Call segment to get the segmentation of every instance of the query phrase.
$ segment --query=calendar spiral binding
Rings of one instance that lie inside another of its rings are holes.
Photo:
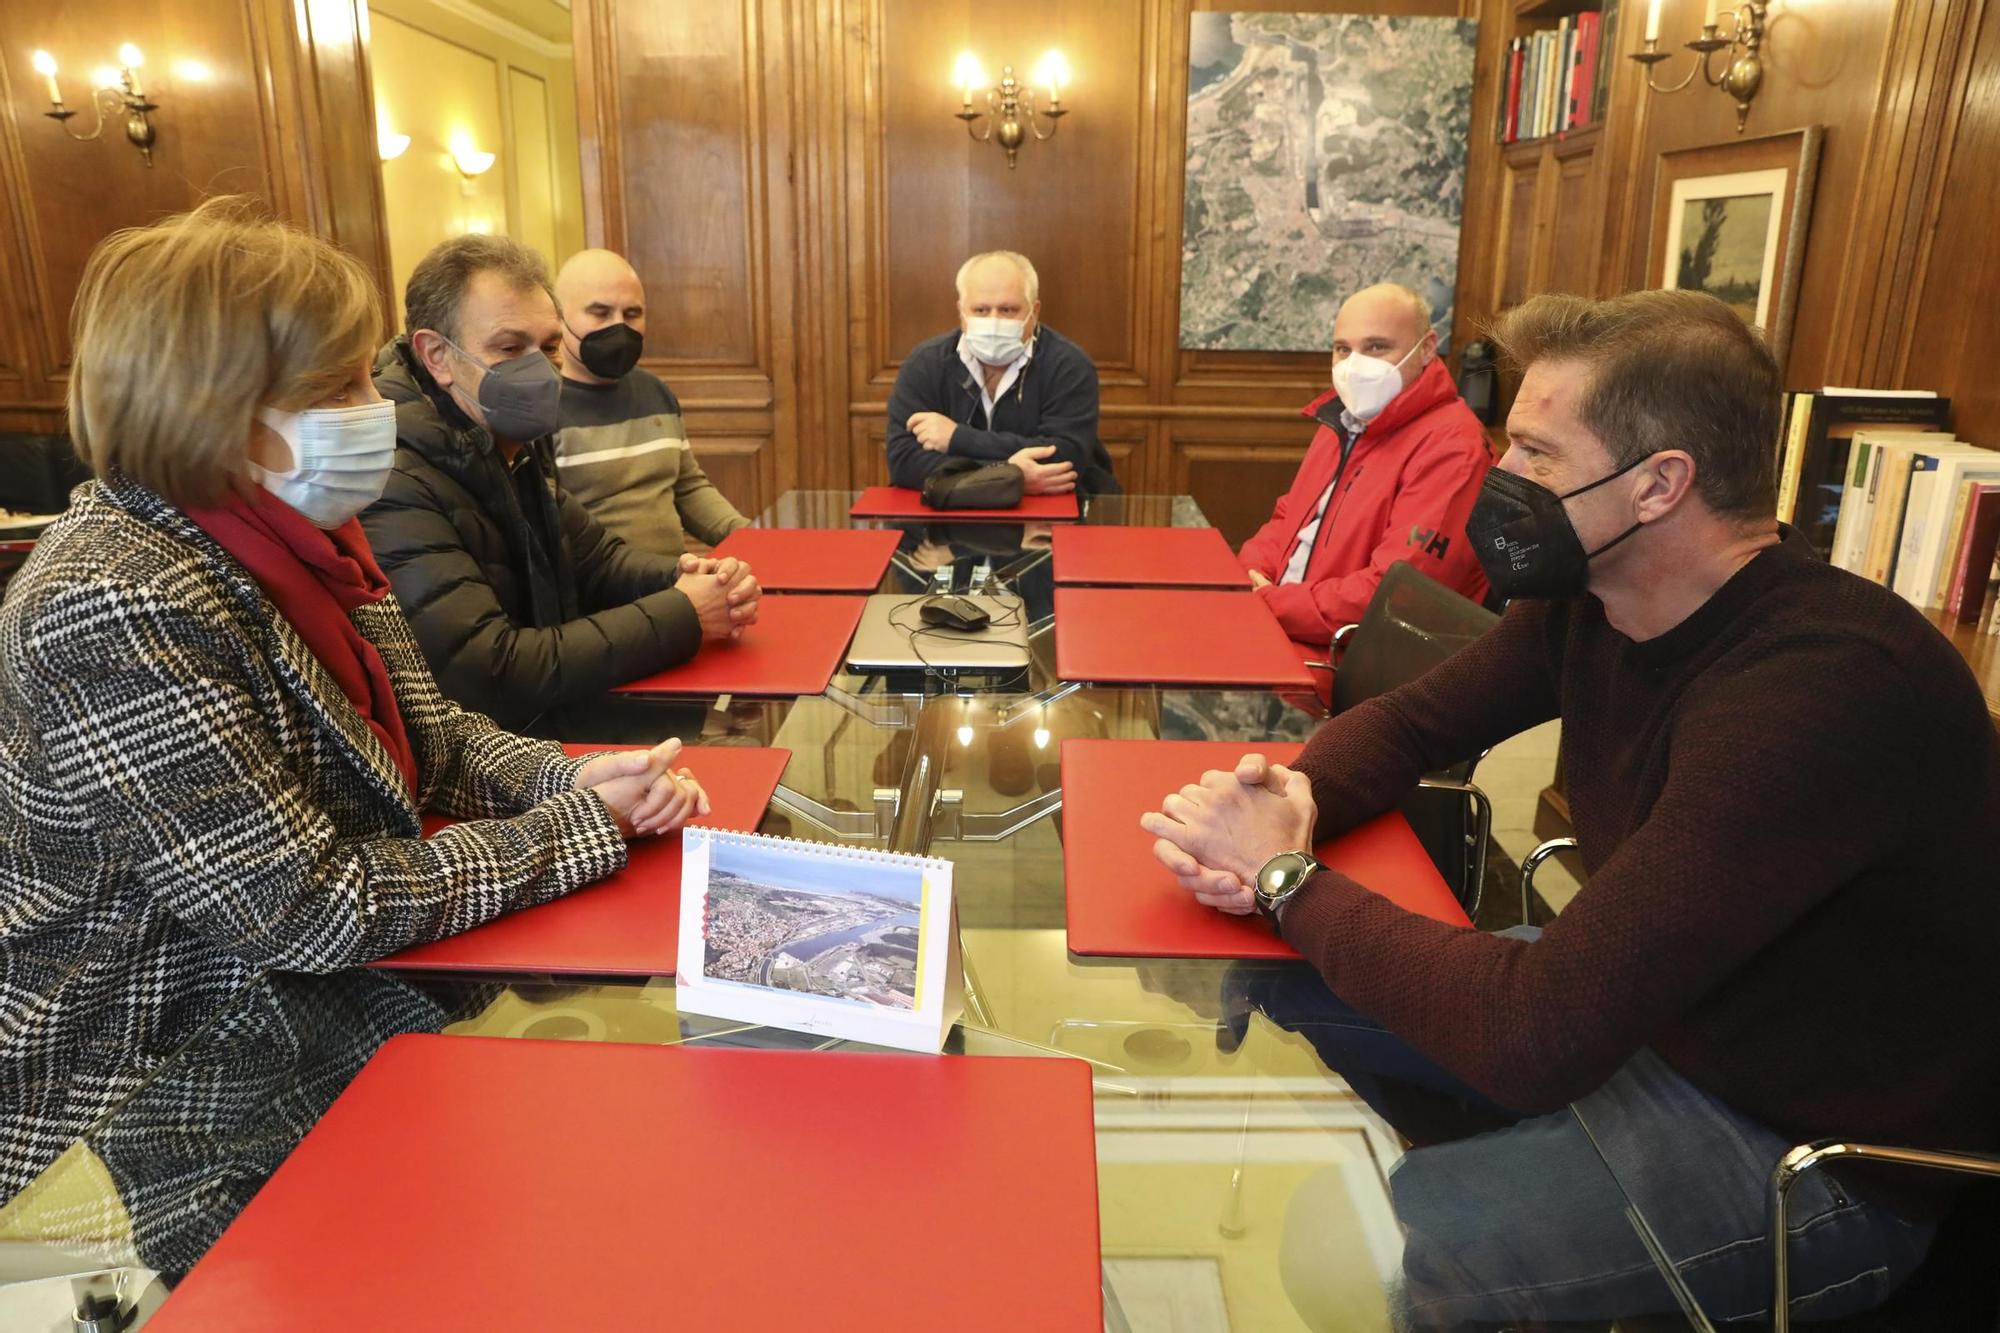
[[[708,842],[717,844],[734,843],[756,846],[778,845],[806,849],[806,854],[842,860],[898,865],[918,865],[934,869],[951,869],[951,862],[942,858],[932,857],[775,835],[749,833],[698,826],[688,826],[685,835],[698,835]]]

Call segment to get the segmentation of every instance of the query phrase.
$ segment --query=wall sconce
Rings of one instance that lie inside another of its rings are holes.
[[[469,184],[472,179],[487,172],[496,162],[496,153],[477,149],[469,135],[463,132],[453,134],[449,147],[451,157],[457,169]]]
[[[962,91],[962,106],[954,116],[964,122],[969,136],[978,142],[997,141],[1007,155],[1008,169],[1014,169],[1018,152],[1030,132],[1038,142],[1052,138],[1067,111],[1061,104],[1061,92],[1071,76],[1067,62],[1060,52],[1052,49],[1044,55],[1033,74],[1033,87],[1017,82],[1011,65],[1004,65],[999,84],[984,89],[986,110],[974,111],[973,97],[987,81],[977,58],[967,50],[956,61],[953,83]],[[1035,88],[1046,88],[1046,103],[1037,111]],[[975,132],[975,124],[984,120],[983,132]]]
[[[142,52],[130,42],[119,48],[121,68],[99,67],[89,99],[96,119],[92,132],[80,135],[66,123],[79,113],[65,106],[56,75],[58,67],[52,55],[43,49],[32,54],[32,66],[45,80],[51,108],[43,114],[57,121],[69,137],[81,143],[98,139],[104,130],[106,114],[125,113],[125,136],[141,153],[145,166],[153,166],[152,151],[156,135],[148,117],[158,106],[148,99],[137,72],[144,64]]]
[[[1702,36],[1684,45],[1699,55],[1699,62],[1680,83],[1664,87],[1654,82],[1652,67],[1670,58],[1672,53],[1658,50],[1661,0],[1649,0],[1643,50],[1629,55],[1646,67],[1646,84],[1653,92],[1672,93],[1688,87],[1698,73],[1709,86],[1718,87],[1736,101],[1738,134],[1743,134],[1751,104],[1762,81],[1761,49],[1767,0],[1741,0],[1731,12],[1731,32],[1726,38],[1718,33],[1720,0],[1706,0]],[[1716,51],[1729,50],[1728,62],[1719,76],[1714,73],[1711,62]]]
[[[399,158],[410,146],[411,136],[405,133],[399,133],[382,124],[378,124],[378,156],[381,161],[390,161]]]

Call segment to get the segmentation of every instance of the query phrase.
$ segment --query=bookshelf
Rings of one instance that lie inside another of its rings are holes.
[[[1535,105],[1567,104],[1571,89],[1563,80],[1585,53],[1572,50],[1573,59],[1565,57],[1561,42],[1566,36],[1573,48],[1585,40],[1575,31],[1585,15],[1596,28],[1589,39],[1594,50],[1589,59],[1590,69],[1579,74],[1590,87],[1577,110],[1578,118],[1574,124],[1560,123],[1552,112],[1548,120],[1554,127],[1537,133],[1521,128],[1512,139],[1500,138],[1506,148],[1564,138],[1602,123],[1607,110],[1609,87],[1617,51],[1616,31],[1621,0],[1512,0],[1510,40],[1499,74],[1499,104],[1494,133],[1500,137],[1515,108],[1523,118],[1530,116]],[[1515,80],[1515,42],[1522,43],[1524,86]]]

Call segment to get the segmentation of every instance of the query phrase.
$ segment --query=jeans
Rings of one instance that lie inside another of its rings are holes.
[[[1673,1312],[1678,1306],[1628,1216],[1636,1208],[1702,1310],[1715,1320],[1768,1318],[1772,1280],[1766,1198],[1771,1170],[1794,1143],[1693,1086],[1647,1048],[1569,1111],[1526,1118],[1502,1108],[1333,995],[1318,977],[1300,970],[1250,996],[1275,1021],[1304,1035],[1364,1100],[1415,1144],[1389,1173],[1393,1203],[1405,1230],[1402,1286],[1392,1299],[1401,1328],[1448,1329],[1521,1320],[1591,1321]],[[1792,1315],[1801,1320],[1841,1317],[1877,1306],[1919,1265],[1936,1230],[1851,1195],[1822,1171],[1798,1182],[1791,1202]]]

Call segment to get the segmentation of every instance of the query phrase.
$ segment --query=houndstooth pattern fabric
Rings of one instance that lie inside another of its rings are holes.
[[[349,968],[561,895],[623,866],[626,851],[614,822],[594,794],[571,790],[579,764],[554,745],[514,736],[441,697],[393,597],[352,614],[385,661],[417,762],[420,790],[414,803],[387,752],[248,573],[184,516],[151,491],[116,478],[79,487],[66,514],[46,531],[0,603],[0,1199],[10,1198],[264,969],[321,974]],[[209,1089],[218,1125],[241,1111],[230,1098],[269,1095],[255,1080],[233,1090],[226,1079]],[[422,810],[470,821],[421,839]]]

